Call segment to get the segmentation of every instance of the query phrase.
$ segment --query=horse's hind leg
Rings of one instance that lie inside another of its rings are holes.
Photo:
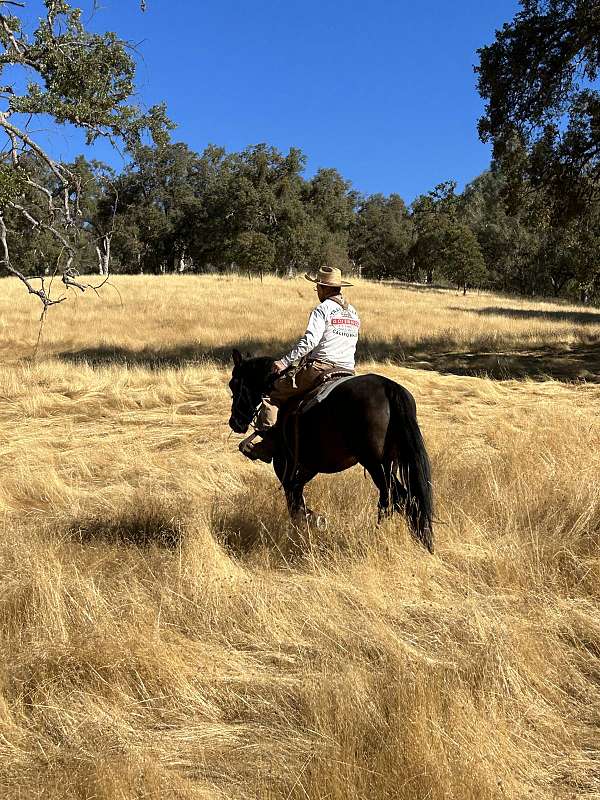
[[[391,494],[393,507],[393,511],[405,513],[408,497],[408,492],[402,484],[395,473],[392,468],[390,473],[391,481]]]
[[[390,504],[392,492],[391,490],[392,486],[391,480],[392,476],[390,466],[386,466],[380,463],[375,464],[364,464],[365,469],[368,471],[375,485],[379,491],[378,514],[378,524],[386,516],[390,513]]]
[[[403,513],[410,525],[412,521],[410,515],[409,493],[396,474],[395,464],[378,464],[372,467],[368,466],[365,467],[371,476],[380,493],[378,508],[378,523],[382,522],[383,518],[396,512]]]

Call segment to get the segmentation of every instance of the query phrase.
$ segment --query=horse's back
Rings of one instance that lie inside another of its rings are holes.
[[[407,411],[416,412],[416,405],[413,395],[405,387],[389,378],[375,373],[368,373],[355,376],[336,387],[323,402],[335,406],[344,403],[350,403],[352,408],[362,406],[371,407],[375,406],[380,407],[387,405],[391,398],[398,398],[406,407]]]
[[[393,397],[400,397],[409,414],[414,401],[411,394],[401,386],[388,378],[372,373],[356,376],[336,386],[322,402],[315,405],[300,417],[298,434],[302,463],[310,462],[318,472],[331,472],[340,471],[355,463],[382,456],[390,419]]]

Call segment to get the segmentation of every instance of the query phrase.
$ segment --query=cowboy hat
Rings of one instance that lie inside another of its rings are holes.
[[[342,274],[340,269],[326,266],[323,266],[319,268],[315,278],[306,273],[305,276],[306,279],[314,283],[329,287],[341,287],[352,286],[352,284],[348,282],[342,281]]]

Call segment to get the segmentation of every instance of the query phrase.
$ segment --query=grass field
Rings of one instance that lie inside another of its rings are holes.
[[[118,278],[97,297],[88,293],[50,310],[34,361],[40,308],[15,282],[1,281],[0,357],[0,798],[17,799],[211,798],[460,800],[600,798],[600,311],[497,297],[362,283],[347,291],[363,320],[358,369],[388,375],[412,391],[432,464],[437,521],[434,557],[411,540],[400,518],[376,527],[376,490],[359,468],[309,484],[310,505],[329,516],[329,528],[291,546],[284,501],[270,467],[243,460],[228,428],[230,347],[278,356],[302,331],[315,294],[308,282],[206,277]]]

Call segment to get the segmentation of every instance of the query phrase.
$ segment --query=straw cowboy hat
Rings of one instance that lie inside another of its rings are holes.
[[[342,280],[342,274],[340,269],[326,266],[323,266],[319,268],[315,278],[309,274],[305,274],[306,279],[314,283],[329,287],[341,287],[352,286],[353,284]]]

